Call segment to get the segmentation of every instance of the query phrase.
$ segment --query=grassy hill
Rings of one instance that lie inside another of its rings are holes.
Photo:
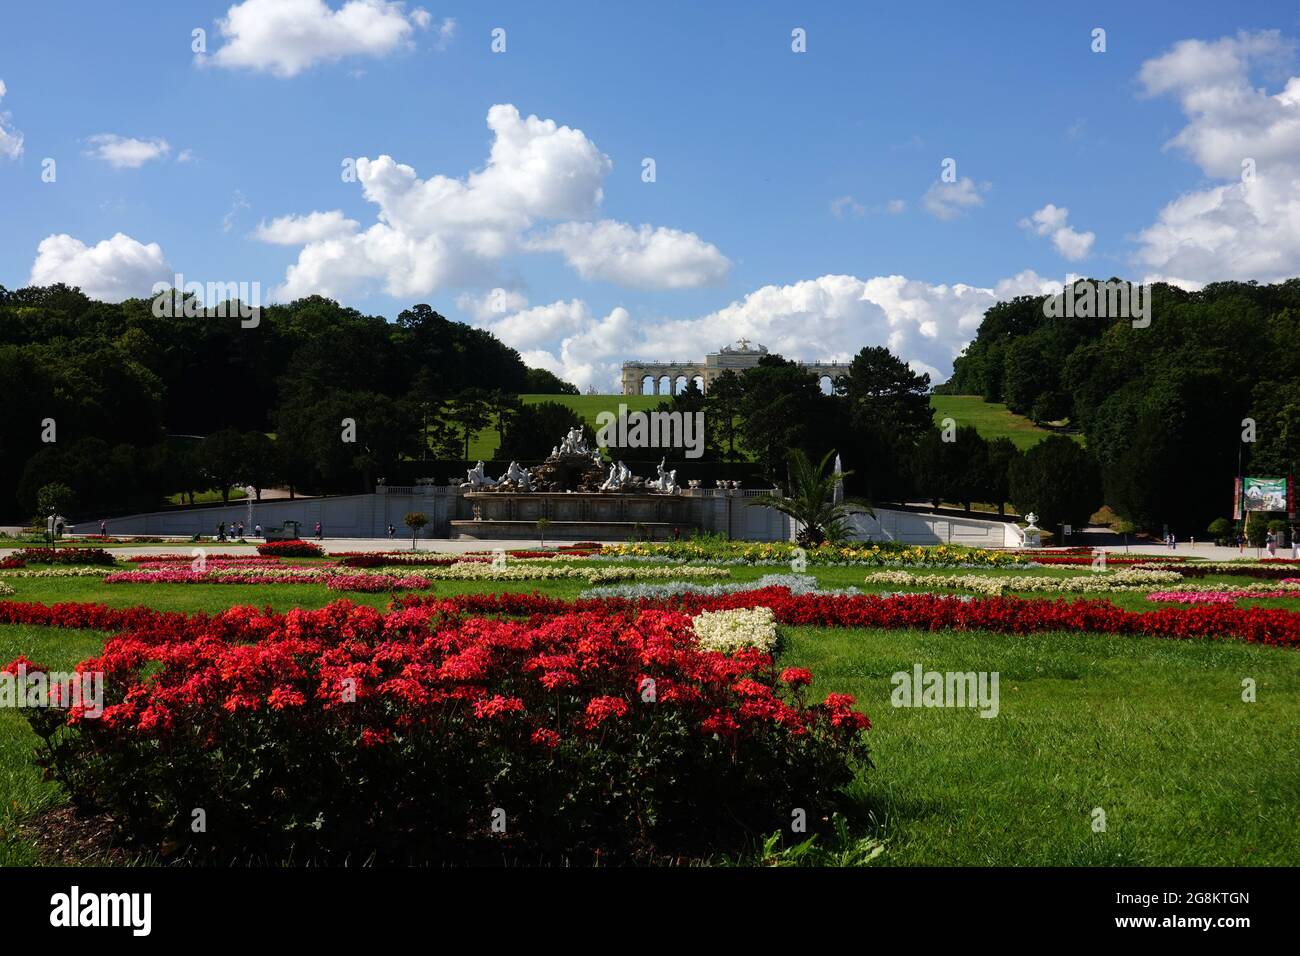
[[[986,403],[979,396],[961,395],[935,395],[931,397],[936,423],[950,416],[960,425],[974,425],[983,438],[1008,437],[1023,451],[1052,433],[1024,417],[1010,412],[1005,405]],[[646,395],[573,395],[526,394],[519,396],[524,404],[555,402],[571,408],[594,429],[597,415],[604,410],[617,414],[619,403],[626,404],[629,410],[650,410],[668,399],[664,396]],[[470,444],[470,459],[493,459],[501,440],[497,429],[493,427],[479,432]]]
[[[975,426],[980,435],[987,440],[1004,437],[1009,439],[1023,452],[1054,432],[1035,424],[1027,418],[1010,412],[1004,404],[986,402],[978,395],[932,395],[931,402],[936,423],[949,416],[960,426],[971,425]],[[1077,440],[1082,441],[1081,435],[1070,435]]]
[[[553,402],[569,407],[593,429],[597,427],[597,415],[603,411],[618,413],[620,403],[625,404],[629,410],[649,410],[668,400],[666,396],[644,395],[581,395],[521,394],[520,398],[525,405]],[[500,433],[493,427],[477,433],[470,446],[470,458],[488,460],[494,457],[500,442]],[[561,436],[554,436],[557,443]]]

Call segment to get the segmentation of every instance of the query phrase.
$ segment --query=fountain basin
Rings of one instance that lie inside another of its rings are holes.
[[[473,518],[450,521],[450,532],[453,537],[469,539],[530,539],[538,537],[537,520],[546,517],[552,524],[545,530],[545,537],[560,540],[628,540],[645,537],[654,540],[666,540],[674,537],[674,528],[684,537],[699,527],[698,503],[691,498],[677,495],[609,492],[481,492],[467,492],[463,497],[470,503]]]

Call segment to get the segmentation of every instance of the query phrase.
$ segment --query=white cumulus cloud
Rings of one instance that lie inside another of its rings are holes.
[[[245,0],[230,7],[217,26],[225,42],[207,61],[222,67],[251,69],[286,78],[294,76],[320,62],[333,62],[349,56],[381,57],[394,51],[412,47],[415,32],[430,27],[432,15],[418,7],[408,12],[404,3],[387,0],[349,0],[336,10],[321,0]],[[454,30],[454,21],[444,20],[439,30],[439,43],[444,45]]]
[[[301,245],[355,232],[360,225],[357,221],[345,217],[340,210],[313,212],[305,216],[289,215],[276,218],[268,222],[261,222],[254,231],[253,237],[266,243],[288,245]]]
[[[1074,261],[1086,258],[1090,252],[1095,240],[1095,234],[1090,231],[1080,233],[1067,225],[1069,209],[1049,203],[1020,221],[1020,226],[1042,236],[1049,236],[1057,251],[1066,259]]]
[[[729,264],[716,248],[687,232],[612,222],[583,222],[599,209],[611,162],[582,131],[534,116],[522,117],[514,105],[498,104],[489,109],[486,122],[494,136],[486,165],[462,178],[435,175],[422,180],[414,168],[386,155],[356,160],[356,173],[365,199],[377,206],[377,221],[366,229],[308,240],[276,294],[289,299],[316,293],[340,297],[364,288],[377,288],[399,298],[456,286],[485,286],[498,282],[497,265],[503,257],[519,252],[560,251],[580,275],[646,288],[677,288],[714,282]],[[531,228],[548,220],[559,225],[530,234]]]
[[[986,288],[957,284],[932,284],[896,275],[863,279],[848,275],[828,275],[783,286],[767,285],[717,311],[693,318],[638,323],[625,308],[615,308],[603,317],[591,313],[581,300],[562,301],[504,316],[474,321],[522,352],[528,364],[545,368],[582,388],[592,384],[603,390],[618,390],[623,360],[702,360],[704,355],[742,336],[793,359],[847,361],[864,346],[883,344],[938,383],[950,374],[952,361],[975,334],[987,307],[1016,295],[1058,293],[1062,284],[1026,271]]]
[[[606,281],[633,288],[652,289],[672,289],[705,286],[723,281],[730,267],[730,261],[713,245],[688,232],[645,224],[638,227],[610,220],[597,222],[573,222],[561,224],[527,240],[526,248],[538,251],[558,251],[583,279]]]
[[[34,287],[62,283],[78,287],[89,297],[108,302],[118,302],[128,298],[149,296],[155,281],[173,282],[174,276],[158,243],[143,244],[124,234],[119,233],[90,247],[68,234],[53,234],[40,243],[28,283]]]
[[[164,158],[170,152],[171,146],[163,139],[142,140],[110,133],[92,135],[87,139],[92,148],[86,152],[90,157],[106,162],[116,169],[129,168],[138,168],[148,162]]]
[[[1142,66],[1138,77],[1147,95],[1176,97],[1188,123],[1166,146],[1188,156],[1208,178],[1227,181],[1190,191],[1165,204],[1152,224],[1140,233],[1137,259],[1151,279],[1160,278],[1193,288],[1220,279],[1275,281],[1300,273],[1300,76],[1291,76],[1275,93],[1253,83],[1251,70],[1286,63],[1295,46],[1276,31],[1244,32],[1212,41],[1184,40]]]

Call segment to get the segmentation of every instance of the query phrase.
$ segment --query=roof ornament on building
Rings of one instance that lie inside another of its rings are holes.
[[[752,347],[749,339],[745,337],[741,337],[737,341],[734,346],[725,346],[721,348],[720,352],[729,354],[744,353],[746,354],[767,353],[767,348],[761,344],[757,344]]]

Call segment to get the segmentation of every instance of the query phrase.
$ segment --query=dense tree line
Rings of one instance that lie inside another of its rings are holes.
[[[843,470],[853,472],[844,482],[847,494],[875,502],[925,501],[933,505],[958,504],[970,511],[976,503],[989,503],[1004,513],[1008,501],[1022,513],[1036,511],[1046,526],[1063,523],[1084,524],[1101,503],[1100,483],[1095,466],[1075,440],[1053,436],[1023,455],[1008,438],[985,440],[971,425],[936,425],[930,402],[930,380],[883,347],[867,347],[858,352],[829,395],[821,391],[817,376],[778,355],[766,355],[756,367],[740,373],[724,372],[703,395],[693,384],[658,407],[666,411],[703,412],[706,424],[706,456],[720,461],[751,457],[756,471],[777,486],[789,487],[790,450],[798,449],[815,462],[831,451],[840,454]],[[617,451],[616,456],[645,457],[630,449]]]
[[[0,380],[6,413],[0,417],[0,517],[26,519],[35,512],[38,489],[55,481],[71,487],[78,512],[155,507],[167,494],[248,483],[260,488],[279,483],[310,492],[352,492],[365,487],[402,457],[461,457],[474,430],[509,396],[529,391],[576,394],[576,388],[544,370],[528,369],[518,354],[486,331],[450,321],[425,304],[402,311],[394,323],[317,296],[263,309],[255,326],[241,321],[234,309],[157,317],[147,298],[102,304],[65,285],[9,291],[0,286]],[[343,441],[344,419],[354,422],[353,441]]]
[[[993,306],[941,392],[979,395],[1075,437],[1051,437],[1022,455],[1006,438],[987,442],[966,422],[934,423],[930,380],[881,346],[862,348],[828,395],[800,365],[772,353],[744,373],[726,372],[703,394],[693,384],[661,405],[662,410],[704,413],[706,460],[748,462],[762,479],[785,486],[792,448],[816,462],[831,449],[841,454],[850,494],[878,502],[986,503],[1039,513],[1045,526],[1083,523],[1103,501],[1134,527],[1198,533],[1225,511],[1238,456],[1250,474],[1286,475],[1300,465],[1300,361],[1292,345],[1300,332],[1300,279],[1274,286],[1223,282],[1194,293],[1159,284],[1152,291],[1149,327],[1118,318],[1052,318],[1044,313],[1045,297],[1023,297]],[[105,305],[63,286],[0,292],[0,371],[8,414],[0,417],[0,513],[29,518],[42,488],[54,482],[71,487],[79,512],[155,507],[166,495],[246,484],[319,494],[365,490],[401,461],[465,459],[477,431],[500,428],[500,458],[539,460],[580,417],[561,403],[521,404],[519,393],[577,394],[577,389],[544,370],[526,368],[519,355],[486,332],[447,320],[427,305],[415,305],[390,322],[317,297],[263,309],[256,328],[206,314],[157,318],[146,299]],[[645,459],[645,449],[614,449],[614,458]]]
[[[1116,316],[1097,318],[1045,317],[1043,297],[1022,297],[990,308],[975,339],[955,362],[954,375],[941,389],[952,394],[976,394],[1041,422],[1061,423],[1080,432],[1100,472],[1104,500],[1123,518],[1140,528],[1159,531],[1166,525],[1185,534],[1201,534],[1212,519],[1227,515],[1239,459],[1244,473],[1280,477],[1300,471],[1300,338],[1300,279],[1274,285],[1232,282],[1214,283],[1195,293],[1160,283],[1151,288],[1149,326]],[[1077,290],[1094,280],[1079,280]]]

